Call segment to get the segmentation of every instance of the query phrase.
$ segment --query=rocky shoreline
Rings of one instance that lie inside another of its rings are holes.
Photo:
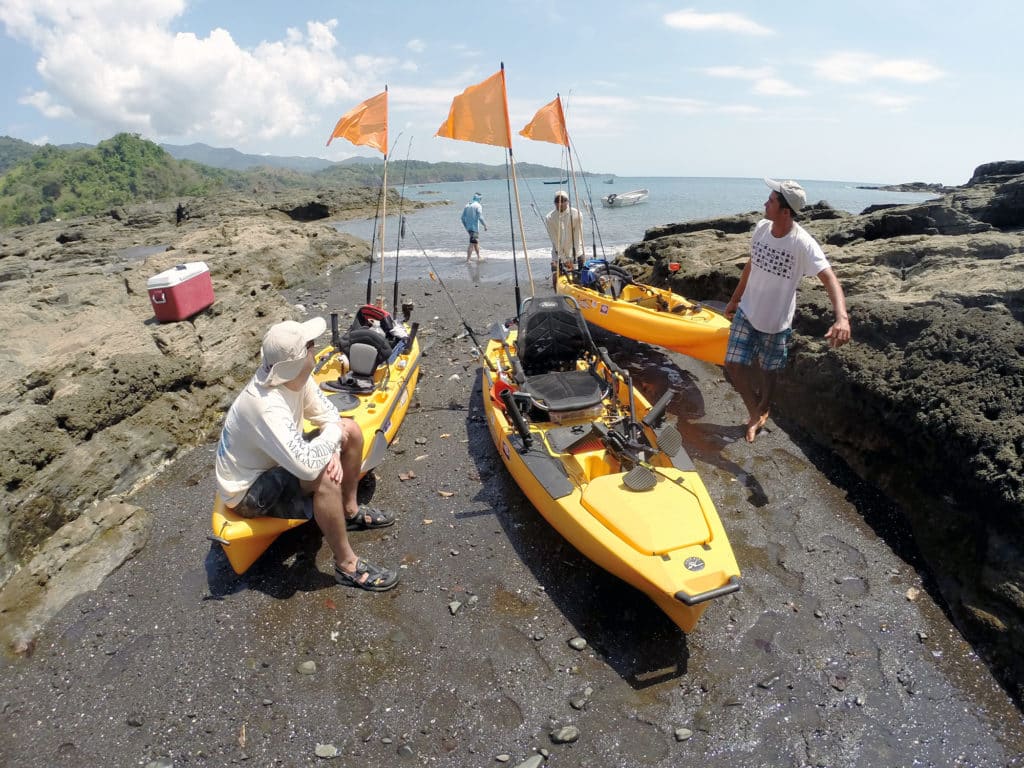
[[[337,232],[326,220],[367,214],[373,196],[326,194],[316,198],[221,198],[190,202],[191,217],[176,228],[173,201],[88,219],[6,231],[0,240],[0,393],[0,471],[7,497],[0,523],[0,639],[9,651],[28,653],[38,630],[67,600],[141,549],[152,524],[147,511],[124,502],[185,450],[215,440],[224,408],[252,370],[264,327],[296,312],[281,293],[367,256],[368,244]],[[828,298],[808,285],[801,291],[792,367],[779,394],[775,421],[804,431],[898,501],[958,623],[1019,700],[1024,675],[1024,541],[1022,537],[1024,418],[1024,163],[995,163],[980,167],[969,183],[936,201],[851,215],[817,204],[804,217],[806,227],[823,241],[847,291],[856,342],[834,355],[819,340],[828,323]],[[656,227],[626,253],[637,273],[694,298],[724,300],[735,283],[756,214]],[[201,260],[211,265],[217,302],[190,322],[161,325],[153,320],[144,280],[176,263]]]

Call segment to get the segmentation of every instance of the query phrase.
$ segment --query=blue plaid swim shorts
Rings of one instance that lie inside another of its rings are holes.
[[[767,333],[756,330],[738,308],[732,321],[725,360],[726,363],[735,363],[749,366],[759,359],[762,369],[770,371],[781,370],[786,366],[788,341],[792,333],[791,327],[776,333]]]

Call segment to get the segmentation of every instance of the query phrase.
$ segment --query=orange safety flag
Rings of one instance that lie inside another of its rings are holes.
[[[340,118],[327,142],[328,147],[334,138],[343,138],[356,145],[368,145],[387,155],[387,125],[388,113],[387,90],[363,102]]]
[[[520,131],[520,135],[532,140],[553,143],[569,147],[569,140],[563,111],[559,95],[554,100],[538,110],[532,120]]]
[[[435,135],[446,138],[511,148],[511,131],[508,114],[504,74],[504,70],[500,70],[485,81],[468,88],[453,100],[447,120],[441,125]]]

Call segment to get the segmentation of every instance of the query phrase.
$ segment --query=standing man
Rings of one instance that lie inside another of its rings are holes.
[[[312,513],[334,555],[334,579],[341,584],[381,593],[398,585],[398,572],[372,565],[357,556],[349,543],[347,531],[391,526],[395,516],[357,504],[357,489],[362,461],[363,435],[355,421],[342,418],[311,377],[315,359],[315,341],[327,328],[323,318],[317,317],[303,323],[288,320],[271,326],[262,342],[262,364],[228,410],[215,460],[219,494],[227,506],[243,517],[272,516],[288,518],[306,518],[304,497],[312,496]],[[304,418],[320,428],[317,437],[306,440],[302,428]]]
[[[479,231],[481,224],[486,232],[487,226],[483,217],[481,199],[481,193],[474,193],[472,199],[464,208],[461,218],[462,223],[469,235],[469,244],[467,248],[467,262],[475,251],[478,262],[480,260],[479,239]]]
[[[833,349],[847,343],[852,336],[843,290],[818,242],[793,219],[806,202],[806,193],[798,183],[790,180],[781,182],[766,178],[765,183],[772,189],[765,204],[765,217],[756,226],[752,237],[750,258],[726,308],[726,314],[732,321],[725,361],[725,368],[733,385],[742,398],[749,415],[745,436],[746,442],[752,442],[769,418],[770,404],[777,372],[785,366],[798,285],[804,276],[816,275],[824,285],[832,304],[836,319],[825,335]],[[760,361],[761,380],[759,389],[755,381],[754,366],[755,359]]]
[[[585,255],[585,249],[582,230],[582,219],[579,210],[570,206],[568,193],[560,189],[554,196],[554,207],[545,218],[545,223],[552,245],[551,260],[553,287],[557,287],[557,278],[560,270],[569,274],[576,266],[577,259]]]

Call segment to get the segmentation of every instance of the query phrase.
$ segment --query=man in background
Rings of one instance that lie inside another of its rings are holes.
[[[576,266],[577,259],[581,258],[585,252],[582,230],[582,219],[579,210],[570,206],[568,193],[560,189],[554,196],[554,207],[545,218],[545,224],[552,245],[551,258],[553,288],[557,286],[557,279],[559,271],[570,273]]]
[[[461,218],[462,223],[469,236],[469,244],[467,248],[467,262],[475,251],[478,262],[480,260],[479,237],[479,232],[481,225],[486,232],[487,226],[483,217],[481,198],[481,193],[474,193],[471,201],[464,207]]]

